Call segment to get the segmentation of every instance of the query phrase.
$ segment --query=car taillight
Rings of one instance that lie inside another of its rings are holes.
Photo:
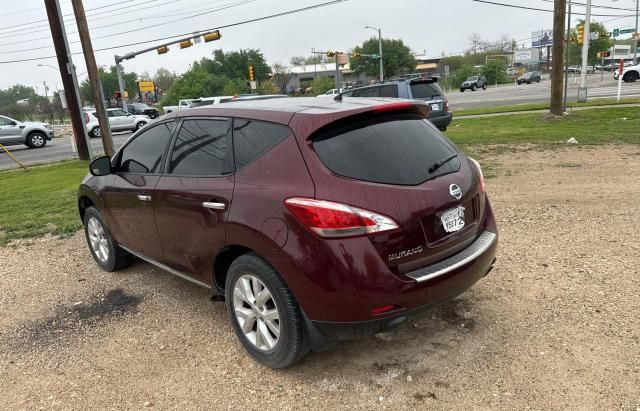
[[[474,165],[477,169],[479,176],[480,192],[484,193],[485,191],[485,183],[482,170],[480,164],[474,159],[469,157],[469,159]]]
[[[450,109],[448,100],[445,99],[445,112],[449,112],[449,108]]]
[[[284,202],[289,211],[306,227],[321,237],[346,237],[373,234],[398,229],[398,225],[393,219],[370,211],[344,204],[328,201],[307,198],[293,197],[285,200]]]
[[[87,125],[90,121],[90,119],[88,113],[84,113],[84,120]]]

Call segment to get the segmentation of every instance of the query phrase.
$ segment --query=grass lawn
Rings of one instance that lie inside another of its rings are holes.
[[[552,143],[563,142],[572,137],[576,138],[580,144],[619,143],[640,143],[640,109],[636,107],[620,107],[578,111],[561,120],[545,120],[543,113],[516,114],[508,116],[465,119],[456,120],[455,117],[445,134],[458,144],[496,144],[519,143]]]
[[[545,110],[549,109],[549,102],[543,103],[530,103],[510,105],[474,108],[466,109],[454,109],[454,119],[456,115],[464,116],[469,115],[489,114],[498,113],[513,112],[537,110]],[[612,98],[613,99],[592,99],[585,103],[569,102],[567,104],[569,108],[588,107],[611,105],[617,104],[616,99]],[[640,103],[640,98],[621,98],[621,104],[636,104]]]
[[[48,233],[58,235],[64,235],[73,233],[81,227],[76,201],[76,193],[79,183],[87,172],[87,162],[76,160],[48,166],[33,167],[26,171],[19,169],[11,171],[0,172],[0,244],[4,244],[14,239],[40,236]]]

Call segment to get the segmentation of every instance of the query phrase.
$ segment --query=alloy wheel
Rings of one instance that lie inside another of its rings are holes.
[[[34,147],[42,147],[44,144],[44,138],[42,135],[38,134],[34,134],[31,138],[31,142]]]
[[[108,260],[109,256],[108,241],[104,229],[99,221],[95,218],[91,217],[87,224],[87,231],[89,239],[90,244],[96,256],[100,261],[104,263]]]
[[[253,275],[246,274],[237,279],[233,289],[233,306],[234,314],[242,332],[249,341],[257,348],[262,351],[269,351],[274,349],[278,344],[280,337],[280,319],[279,312],[274,299],[270,291],[260,279]]]

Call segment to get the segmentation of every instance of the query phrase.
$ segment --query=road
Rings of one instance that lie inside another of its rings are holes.
[[[544,79],[541,83],[529,85],[525,84],[519,86],[515,85],[502,85],[498,87],[489,87],[486,91],[479,90],[475,92],[469,91],[462,93],[457,90],[451,90],[447,95],[452,111],[461,113],[466,109],[487,106],[495,106],[530,103],[548,102],[550,97],[550,90],[551,82]],[[613,98],[617,96],[617,82],[612,78],[610,73],[605,73],[604,82],[601,81],[599,73],[588,77],[588,96],[590,100],[602,98]],[[622,84],[622,96],[627,97],[640,97],[640,82]],[[569,84],[569,101],[576,102],[579,84],[571,76]]]
[[[50,163],[75,158],[77,158],[77,154],[73,153],[70,138],[68,137],[63,137],[59,138],[55,138],[51,141],[42,149],[30,149],[25,146],[9,146],[7,147],[18,160],[25,165],[30,165]],[[0,155],[0,170],[4,170],[19,167],[6,153],[2,152]],[[130,131],[125,133],[114,133],[113,138],[115,150],[119,148],[132,134]],[[100,139],[91,139],[92,153],[98,153],[103,152],[102,147],[102,143]]]

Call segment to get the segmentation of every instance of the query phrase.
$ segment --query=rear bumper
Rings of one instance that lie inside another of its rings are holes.
[[[495,233],[485,231],[468,247],[457,254],[431,266],[426,267],[406,274],[410,277],[415,279],[417,283],[425,283],[427,287],[416,287],[415,291],[402,297],[424,302],[416,308],[406,310],[400,309],[383,318],[364,321],[348,322],[336,322],[307,320],[307,325],[314,347],[320,347],[334,341],[357,339],[394,328],[417,314],[453,299],[465,291],[491,271],[495,262],[495,255],[498,237]]]
[[[437,128],[446,127],[452,122],[452,118],[453,114],[450,112],[440,112],[435,115],[431,116],[429,119]]]

